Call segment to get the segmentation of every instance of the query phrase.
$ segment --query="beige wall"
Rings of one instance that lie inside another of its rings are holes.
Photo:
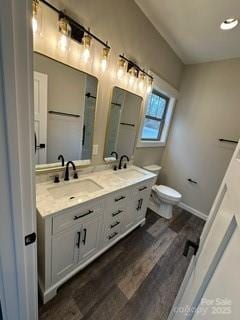
[[[167,146],[165,150],[162,163],[163,169],[161,177],[161,181],[179,190],[183,195],[183,202],[192,207],[206,214],[208,214],[234,150],[235,145],[217,142],[219,138],[223,138],[236,139],[240,138],[240,86],[240,59],[235,59],[224,61],[187,66],[184,72],[180,92],[180,98],[176,107],[172,126]],[[198,181],[198,185],[193,185],[187,181],[188,177]]]
[[[146,148],[136,148],[134,156],[134,164],[138,165],[139,166],[154,164],[161,164],[162,159],[165,147],[151,147],[153,148],[148,147]]]
[[[52,0],[51,2],[57,5],[61,8],[65,8],[69,14],[75,18],[85,26],[90,26],[92,31],[104,40],[108,40],[115,52],[119,53],[124,53],[143,67],[153,71],[176,88],[179,88],[183,65],[178,57],[145,16],[133,0],[103,0],[99,1],[93,0],[70,0],[57,1]],[[110,99],[111,93],[106,92],[106,88],[104,88],[102,103],[98,105],[96,117],[96,124],[94,136],[94,144],[99,144],[99,154],[93,158],[93,163],[101,163],[103,158],[105,131],[107,122],[108,106]],[[136,163],[140,165],[152,163],[160,163],[161,158],[162,148],[138,148],[136,152]],[[105,84],[110,88],[109,83]]]

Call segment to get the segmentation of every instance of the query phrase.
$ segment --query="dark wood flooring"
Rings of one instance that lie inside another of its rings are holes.
[[[147,220],[144,226],[138,228],[61,287],[58,291],[58,295],[46,305],[39,305],[40,320],[157,320],[166,320],[188,266],[191,257],[185,258],[182,254],[185,242],[188,238],[194,241],[201,235],[204,222],[200,219],[180,209],[175,209],[173,218],[169,221],[162,218],[149,210],[147,214]]]

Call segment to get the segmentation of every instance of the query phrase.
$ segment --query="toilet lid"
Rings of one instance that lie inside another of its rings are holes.
[[[169,187],[162,185],[158,185],[160,186],[155,186],[153,187],[156,192],[160,195],[166,198],[168,198],[174,200],[180,200],[182,197],[182,195],[177,191]]]

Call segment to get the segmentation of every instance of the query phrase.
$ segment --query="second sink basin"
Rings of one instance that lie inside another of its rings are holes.
[[[143,177],[146,174],[135,169],[131,169],[125,170],[127,169],[123,169],[120,171],[116,172],[116,175],[123,179],[127,180],[130,179],[135,179]]]
[[[49,188],[48,187],[48,192],[56,199],[73,197],[77,195],[87,194],[95,192],[100,190],[104,188],[91,179],[85,179],[83,180],[79,180],[75,182],[71,182],[67,183],[67,182],[63,184]]]

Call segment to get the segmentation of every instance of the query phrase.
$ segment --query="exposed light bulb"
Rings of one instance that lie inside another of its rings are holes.
[[[62,52],[66,52],[68,51],[70,47],[71,31],[71,27],[65,17],[64,17],[60,19],[58,23],[59,33],[58,47]]]
[[[89,60],[90,56],[90,52],[89,48],[84,48],[82,56],[85,63],[86,62]]]
[[[145,74],[143,73],[141,73],[139,77],[139,88],[142,92],[143,91],[145,84]]]
[[[107,61],[104,57],[101,62],[101,68],[102,72],[105,72],[107,68]]]
[[[101,63],[101,68],[102,72],[106,72],[105,71],[107,68],[108,58],[110,50],[110,48],[106,47],[103,48],[103,53]]]
[[[117,76],[119,80],[123,77],[124,73],[124,70],[121,68],[119,68],[117,72]]]
[[[38,24],[37,20],[35,16],[33,16],[32,19],[32,29],[34,34],[36,34],[38,30]]]
[[[65,51],[69,50],[68,49],[68,40],[66,36],[62,34],[63,35],[60,35],[59,41],[58,46],[59,44],[59,49],[64,52]]]
[[[39,0],[33,0],[32,3],[33,12],[32,21],[32,27],[33,35],[36,36],[36,35],[41,33],[41,28],[42,20],[40,4]]]
[[[118,66],[117,75],[118,80],[121,80],[124,74],[125,70],[126,61],[122,58],[120,57],[118,62]]]
[[[223,30],[229,30],[233,29],[238,26],[239,22],[239,19],[235,18],[229,18],[227,19],[221,23],[220,28]]]
[[[128,72],[129,74],[129,79],[128,81],[130,86],[134,86],[133,85],[136,79],[137,71],[133,66]]]
[[[90,52],[91,43],[92,37],[88,34],[86,34],[83,38],[83,45],[84,47],[82,55],[83,60],[85,63],[88,62],[89,59],[91,55]]]
[[[149,76],[148,82],[147,89],[147,93],[148,95],[151,91],[152,90],[153,78],[151,78]]]

